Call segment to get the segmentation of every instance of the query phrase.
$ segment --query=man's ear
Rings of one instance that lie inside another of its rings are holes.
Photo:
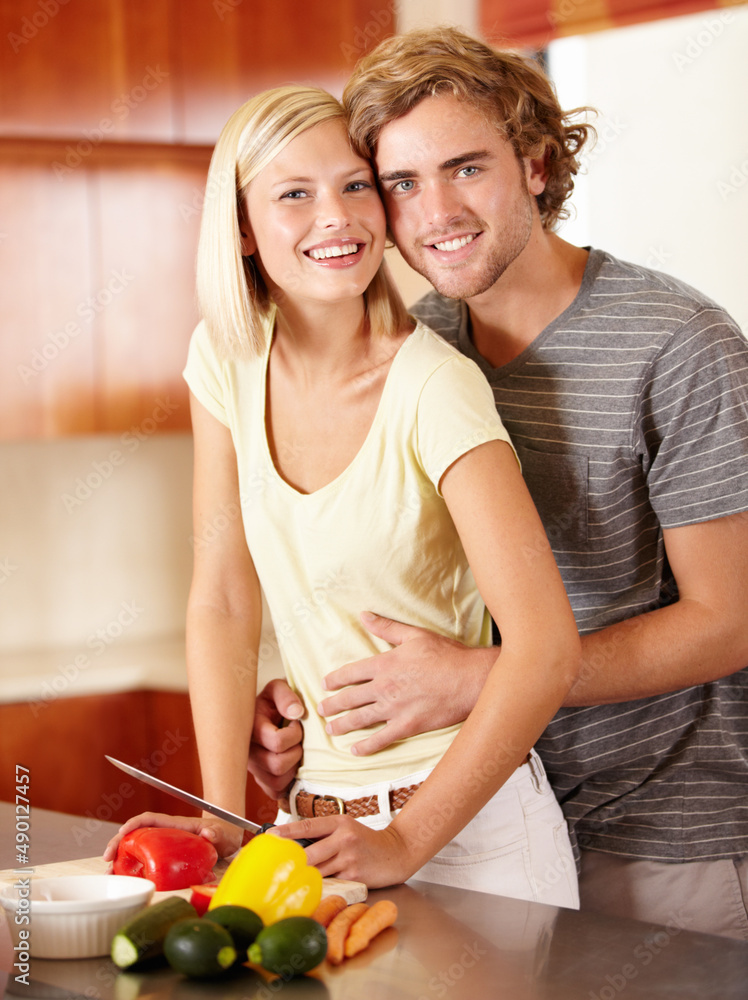
[[[536,158],[524,157],[525,174],[529,193],[537,197],[545,190],[549,172],[547,163],[549,152],[547,149],[542,157]]]

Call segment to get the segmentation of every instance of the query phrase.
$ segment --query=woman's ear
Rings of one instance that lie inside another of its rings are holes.
[[[241,248],[242,256],[249,256],[254,254],[258,248],[250,225],[246,221],[240,220]]]
[[[239,223],[241,250],[242,256],[251,256],[256,252],[257,246],[247,214],[246,207],[244,203],[244,199],[240,199],[238,203],[238,223]]]

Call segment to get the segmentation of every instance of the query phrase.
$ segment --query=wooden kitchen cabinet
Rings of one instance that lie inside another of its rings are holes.
[[[210,156],[210,148],[113,144],[94,148],[80,160],[68,154],[69,142],[0,140],[0,285],[7,289],[0,329],[2,388],[0,395],[0,440],[55,438],[71,434],[124,432],[142,441],[156,431],[190,429],[188,392],[181,376],[191,332],[198,319],[194,287],[194,268],[204,187]]]
[[[48,703],[0,704],[0,757],[4,765],[0,774],[0,800],[15,801],[15,765],[27,768],[30,780],[27,795],[32,806],[84,817],[81,837],[85,839],[86,825],[92,829],[104,821],[124,822],[130,816],[146,810],[196,815],[198,811],[180,804],[176,799],[131,778],[105,760],[106,754],[150,772],[174,785],[201,794],[199,764],[187,693],[145,690],[55,699]],[[276,806],[249,780],[246,816],[263,824],[275,816]]]
[[[214,143],[228,115],[254,92],[288,82],[312,83],[340,93],[358,58],[396,29],[392,0],[330,0],[307,9],[294,0],[140,0],[17,0],[0,4],[0,31],[6,56],[0,64],[0,135],[89,138],[92,142],[139,141],[170,143]]]
[[[15,0],[0,4],[0,35],[5,50],[0,67],[0,294],[4,306],[0,329],[0,442],[113,432],[139,435],[190,428],[187,391],[181,377],[189,338],[197,319],[194,262],[210,151],[230,113],[256,91],[286,82],[317,84],[339,94],[358,57],[396,28],[391,0],[330,0],[308,11],[293,0]]]

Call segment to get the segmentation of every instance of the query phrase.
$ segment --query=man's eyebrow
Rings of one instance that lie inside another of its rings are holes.
[[[465,153],[444,162],[440,165],[440,170],[451,169],[464,165],[465,163],[489,158],[492,154],[486,149],[482,150],[477,150]]]
[[[395,181],[404,179],[408,179],[415,175],[416,171],[406,169],[404,170],[392,171],[379,174],[378,177],[380,182],[384,182]]]
[[[474,150],[449,159],[439,165],[439,170],[450,170],[464,165],[465,163],[488,159],[491,155],[490,150]],[[401,170],[389,171],[378,174],[380,182],[386,182],[397,181],[414,177],[418,172],[414,169],[403,169]]]

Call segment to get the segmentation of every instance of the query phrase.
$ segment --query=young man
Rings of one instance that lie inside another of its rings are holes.
[[[496,403],[522,460],[524,474],[547,533],[526,556],[531,561],[550,541],[584,638],[581,679],[537,746],[580,849],[582,907],[748,940],[748,476],[748,346],[733,321],[715,303],[674,279],[565,242],[552,231],[568,196],[587,129],[563,113],[547,80],[530,60],[497,52],[457,31],[439,29],[389,38],[359,64],[345,92],[354,143],[375,160],[392,234],[405,259],[435,286],[413,311],[480,365],[494,388]],[[318,707],[333,734],[362,730],[358,752],[371,753],[406,735],[461,721],[473,706],[492,657],[400,623],[372,618],[369,629],[394,647],[386,654],[335,670],[328,678],[329,697]],[[267,790],[281,793],[300,757],[298,722],[279,730],[280,717],[299,718],[301,706],[279,681],[261,699],[250,768]]]

